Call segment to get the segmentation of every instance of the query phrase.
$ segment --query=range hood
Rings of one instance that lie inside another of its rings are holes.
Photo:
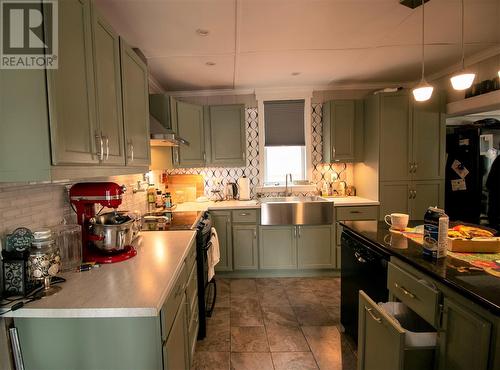
[[[171,118],[171,110],[170,108],[171,100],[169,96],[161,94],[150,94],[149,100],[150,108],[150,137],[152,146],[170,146],[189,145],[189,142],[181,137],[172,129]]]

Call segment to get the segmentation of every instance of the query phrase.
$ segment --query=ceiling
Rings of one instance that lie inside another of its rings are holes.
[[[151,73],[163,87],[169,90],[192,90],[300,86],[333,86],[342,84],[397,83],[418,80],[420,72],[421,7],[414,10],[400,5],[398,0],[97,0],[98,6],[115,29],[132,45],[141,49],[147,58]],[[460,58],[460,0],[430,0],[425,6],[426,72],[432,74],[458,62]],[[500,0],[465,0],[465,30],[466,56],[497,46],[500,42]],[[198,35],[196,29],[209,30],[207,37]]]

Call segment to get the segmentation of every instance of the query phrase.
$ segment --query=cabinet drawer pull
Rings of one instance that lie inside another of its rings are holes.
[[[105,138],[106,144],[106,160],[109,160],[109,154],[110,150],[109,141],[109,137],[106,136]]]
[[[240,213],[240,216],[248,216],[251,214],[249,213]]]
[[[363,212],[360,211],[353,210],[349,212],[352,214],[359,214]]]
[[[380,324],[382,323],[382,319],[378,317],[376,317],[372,311],[372,308],[369,308],[365,306],[364,309],[365,307],[365,309],[369,314],[372,318],[374,320],[378,323]]]
[[[407,296],[413,299],[417,298],[416,297],[413,293],[408,290],[403,286],[401,286],[397,283],[394,283],[394,286],[402,291]]]
[[[104,146],[103,137],[100,135],[96,134],[95,137],[98,147],[96,154],[100,162],[101,161],[104,159]]]

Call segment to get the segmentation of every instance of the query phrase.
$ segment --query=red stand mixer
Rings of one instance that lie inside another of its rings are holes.
[[[112,182],[98,182],[94,183],[78,183],[72,186],[69,192],[70,201],[77,215],[78,222],[82,227],[82,256],[84,262],[110,263],[119,262],[134,257],[138,252],[130,245],[124,245],[119,248],[105,249],[96,247],[105,241],[106,235],[102,233],[98,234],[94,232],[95,219],[101,216],[96,215],[95,205],[98,204],[102,206],[114,209],[116,214],[116,210],[121,204],[125,187]]]

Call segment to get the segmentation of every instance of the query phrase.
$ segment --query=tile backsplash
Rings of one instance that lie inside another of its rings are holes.
[[[13,183],[0,183],[0,237],[11,232],[17,227],[23,226],[33,229],[60,224],[64,219],[69,223],[76,223],[76,218],[68,200],[68,189],[73,183],[39,184]],[[128,189],[125,194],[120,210],[137,210],[142,212],[147,210],[146,194],[142,191],[133,195],[132,186],[142,179],[142,175],[136,175],[118,176],[106,178],[95,178],[82,180],[78,182],[93,181],[97,182],[110,181],[126,185]]]
[[[245,108],[245,116],[247,151],[246,156],[247,162],[245,167],[222,168],[216,167],[192,168],[179,168],[166,170],[167,174],[173,175],[186,174],[198,174],[204,176],[205,186],[205,195],[210,198],[213,198],[212,190],[222,190],[220,183],[225,184],[228,182],[236,182],[239,177],[246,176],[249,178],[252,198],[256,195],[256,188],[259,184],[259,143],[258,112],[257,108]],[[312,138],[312,161],[313,165],[312,178],[312,182],[318,185],[323,180],[331,181],[332,174],[338,173],[341,179],[352,185],[353,173],[352,164],[345,164],[345,169],[343,163],[327,164],[322,163],[322,104],[312,104],[311,136]]]

